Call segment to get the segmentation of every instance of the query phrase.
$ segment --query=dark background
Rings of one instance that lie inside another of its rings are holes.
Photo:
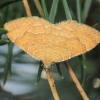
[[[14,46],[13,53],[14,59],[13,57],[11,66],[12,72],[12,76],[11,78],[8,74],[8,78],[6,83],[3,87],[4,69],[7,58],[6,59],[7,55],[8,45],[3,45],[5,46],[0,46],[0,100],[53,100],[53,98],[47,79],[45,72],[44,70],[40,81],[36,86],[35,84],[37,76],[38,70],[39,62],[29,56],[25,53],[21,51],[18,47]],[[83,87],[87,94],[90,99],[91,100],[100,100],[100,88],[94,88],[93,80],[97,77],[99,81],[100,75],[100,44],[99,44],[92,50],[86,53],[86,65],[87,67],[85,71],[86,76],[85,82]],[[60,96],[61,100],[82,100],[82,99],[78,91],[68,73],[63,63],[61,63],[61,68],[64,78],[65,79],[61,79],[54,64],[53,71],[51,68],[51,73],[52,71],[55,79],[55,82],[59,96]],[[1,6],[0,11],[0,27],[3,28],[4,23],[5,23],[13,19],[15,19],[21,17],[26,16],[25,10],[22,1],[19,1],[6,6],[2,8]],[[92,0],[91,6],[86,20],[84,23],[92,27],[95,26],[96,29],[100,31],[100,0]],[[76,58],[73,58],[68,61],[80,82],[81,82],[81,71],[80,62],[77,56]],[[57,13],[55,19],[55,23],[62,21],[66,19],[64,11],[61,0],[59,2]],[[76,11],[76,0],[68,0],[68,4],[73,18],[75,20],[77,20]],[[34,0],[28,0],[32,13],[33,16],[40,16],[36,7],[33,1]],[[46,0],[47,8],[48,8],[48,12],[50,12],[50,8],[52,4],[52,0]],[[85,0],[81,0],[81,7],[83,8]],[[4,2],[9,1],[7,0],[0,0],[0,5]],[[2,38],[7,38],[6,35],[3,35]],[[17,1],[15,0],[10,0],[13,1]],[[21,52],[20,53],[20,54],[17,53]],[[100,82],[97,83],[100,84]]]

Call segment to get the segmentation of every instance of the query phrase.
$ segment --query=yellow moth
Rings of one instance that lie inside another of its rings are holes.
[[[57,62],[61,62],[84,53],[90,50],[96,46],[100,41],[100,33],[96,30],[95,29],[83,24],[80,24],[75,21],[64,21],[56,24],[52,24],[42,18],[36,17],[23,17],[25,18],[20,18],[9,22],[4,25],[4,28],[9,31],[7,35],[10,40],[19,47],[23,50],[28,54],[34,58],[43,62],[45,66],[45,68],[48,68],[52,63]]]

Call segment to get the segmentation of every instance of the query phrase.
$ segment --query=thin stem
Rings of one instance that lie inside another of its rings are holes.
[[[62,74],[60,63],[56,63],[57,68],[58,72],[62,79],[64,79],[63,75]]]
[[[36,85],[40,80],[43,69],[43,64],[41,60],[40,62],[38,71],[37,80],[35,84]]]
[[[48,79],[49,84],[53,95],[55,100],[60,100],[59,96],[58,96],[57,92],[54,81],[53,77],[50,72],[49,69],[45,69]]]
[[[49,20],[51,23],[55,23],[54,22],[57,11],[59,0],[53,0],[50,12],[49,16]]]
[[[81,84],[83,88],[85,81],[85,71],[86,67],[85,69],[83,65],[81,65]]]
[[[82,21],[84,24],[86,20],[89,13],[90,8],[93,0],[85,0],[85,1],[82,14]]]
[[[67,61],[64,62],[69,73],[72,79],[79,91],[84,100],[89,100],[89,99],[86,94],[82,87],[81,86],[81,85],[75,75],[73,71]]]
[[[85,73],[86,67],[85,58],[85,54],[78,56],[81,64],[81,81],[82,79],[81,83],[82,87],[83,87],[85,80]]]
[[[81,9],[80,0],[76,0],[77,13],[77,18],[79,23],[81,23]]]
[[[81,54],[83,55],[78,56],[81,63],[81,81],[82,79],[81,85],[83,86],[84,85],[85,77],[86,64],[85,63],[85,54]],[[81,7],[81,0],[76,0],[77,14],[77,18],[79,23],[83,22],[82,21],[82,19],[81,12],[82,14]]]
[[[27,16],[32,16],[29,6],[28,1],[26,0],[22,0],[26,11]]]
[[[5,67],[6,66],[4,69],[4,77],[3,84],[5,85],[7,78],[8,73],[9,73],[11,77],[12,74],[11,71],[11,64],[12,56],[13,44],[10,42],[8,45],[8,53],[6,63]]]
[[[49,21],[49,17],[47,9],[45,0],[41,0],[42,7],[44,14],[45,19]]]
[[[44,18],[44,14],[40,3],[39,0],[33,0],[42,18],[43,16]]]
[[[65,11],[66,19],[68,20],[72,20],[72,18],[68,5],[67,0],[62,0],[63,6]]]

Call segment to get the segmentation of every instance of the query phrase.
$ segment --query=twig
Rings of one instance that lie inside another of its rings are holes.
[[[72,79],[79,91],[84,100],[89,100],[89,99],[83,89],[80,84],[73,71],[69,65],[67,61],[64,62],[69,73]]]
[[[40,13],[41,17],[44,17],[44,14],[41,6],[39,0],[33,0],[37,8],[39,13]]]
[[[59,96],[58,96],[56,88],[54,82],[54,80],[49,70],[50,69],[45,69],[48,79],[49,84],[53,95],[55,100],[60,100]]]
[[[32,16],[29,6],[28,1],[26,0],[22,0],[26,11],[27,16]]]

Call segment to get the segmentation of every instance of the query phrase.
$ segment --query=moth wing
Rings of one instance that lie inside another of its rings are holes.
[[[26,26],[26,25],[29,26],[27,25],[38,26],[45,25],[45,23],[48,27],[49,26],[49,22],[48,22],[42,18],[37,17],[33,16],[29,17],[24,17],[13,20],[4,24],[4,28],[10,31],[11,30],[17,27]]]
[[[54,34],[58,36],[65,37],[66,39],[64,41],[63,45],[59,43],[59,46],[63,46],[61,47],[64,48],[69,51],[71,56],[68,58],[71,58],[78,55],[82,54],[94,48],[100,41],[100,32],[96,30],[95,29],[83,24],[80,24],[75,21],[64,21],[66,22],[62,22],[55,25],[56,30],[55,30]]]

